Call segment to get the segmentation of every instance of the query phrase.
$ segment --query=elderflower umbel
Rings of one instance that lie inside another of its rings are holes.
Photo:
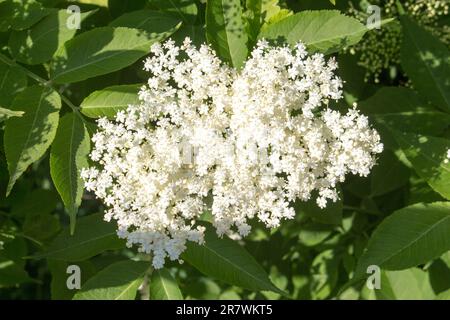
[[[322,54],[308,55],[302,44],[297,44],[293,50],[287,47],[271,47],[264,40],[259,42],[241,70],[236,70],[221,62],[206,44],[196,49],[187,38],[179,48],[172,40],[151,47],[152,56],[146,60],[144,69],[149,72],[148,82],[139,92],[140,103],[117,113],[115,120],[98,119],[98,131],[93,137],[94,147],[90,156],[97,165],[82,171],[87,189],[94,192],[109,208],[105,214],[105,220],[117,220],[119,237],[126,238],[129,246],[137,243],[140,251],[153,254],[153,266],[161,269],[166,258],[177,260],[185,248],[187,240],[203,244],[205,229],[197,223],[204,210],[210,210],[213,224],[219,236],[230,235],[246,236],[250,230],[249,220],[257,219],[270,228],[279,226],[282,220],[294,218],[295,212],[291,205],[297,199],[307,201],[313,192],[318,192],[317,203],[321,208],[338,199],[337,184],[345,180],[345,175],[349,173],[367,176],[375,162],[375,155],[383,149],[378,133],[369,126],[368,119],[353,108],[342,114],[327,107],[328,101],[341,99],[342,82],[334,73],[337,67],[334,58],[326,61]],[[207,196],[211,199],[209,208],[205,205]]]

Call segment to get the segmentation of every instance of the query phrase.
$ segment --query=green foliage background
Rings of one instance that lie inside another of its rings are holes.
[[[344,14],[350,5],[359,6],[361,1],[293,0],[207,0],[62,1],[56,0],[0,0],[0,133],[3,138],[0,143],[0,299],[388,299],[450,299],[450,164],[445,159],[450,146],[450,58],[448,46],[412,17],[401,13],[394,22],[401,26],[401,61],[382,74],[378,83],[366,78],[356,56],[347,50],[373,31],[356,19]],[[338,108],[348,108],[355,100],[381,134],[386,148],[369,178],[350,177],[341,186],[341,200],[324,210],[319,210],[314,203],[295,203],[297,217],[270,232],[255,223],[251,236],[240,242],[217,238],[207,223],[206,245],[189,244],[183,255],[184,264],[170,263],[162,270],[151,270],[149,258],[129,248],[115,235],[116,225],[102,221],[103,206],[90,194],[84,192],[78,171],[89,164],[90,137],[95,130],[95,119],[101,116],[113,117],[116,111],[136,101],[136,90],[146,77],[142,70],[142,61],[152,43],[171,37],[179,43],[188,35],[198,44],[207,41],[225,62],[240,68],[259,37],[290,44],[302,40],[310,51],[337,57],[344,82],[345,99]],[[70,264],[81,268],[81,290],[69,290],[66,285]],[[371,264],[381,267],[381,289],[371,290],[365,284]],[[66,10],[71,3],[81,7],[81,29],[71,29],[65,24],[72,14]],[[383,24],[393,23],[392,19],[384,19]]]

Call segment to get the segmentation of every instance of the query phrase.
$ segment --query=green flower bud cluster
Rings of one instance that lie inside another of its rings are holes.
[[[367,81],[373,80],[376,84],[380,81],[380,77],[383,72],[391,68],[400,64],[400,50],[402,35],[400,23],[396,20],[390,23],[382,25],[380,29],[375,29],[368,32],[361,42],[348,50],[350,53],[359,55],[358,65],[362,66],[366,70],[365,79]],[[450,25],[440,25],[440,20],[449,14],[450,4],[450,0],[407,0],[401,2],[406,13],[417,21],[422,26],[450,47]],[[378,5],[381,9],[381,19],[398,18],[399,14],[398,8],[395,0],[371,0],[371,5]],[[350,3],[350,7],[348,14],[355,17],[365,23],[368,19],[370,15],[366,10],[369,3],[363,2],[358,9]]]

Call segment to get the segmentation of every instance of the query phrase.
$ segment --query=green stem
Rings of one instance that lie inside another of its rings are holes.
[[[36,74],[32,72],[26,68],[17,63],[0,53],[0,61],[1,61],[10,66],[19,68],[21,70],[29,77],[46,86],[50,86],[50,82],[40,77]]]
[[[81,120],[85,123],[86,123],[86,121],[83,117],[79,111],[79,108],[72,103],[69,99],[53,87],[51,81],[43,78],[37,75],[21,65],[10,59],[4,55],[0,53],[0,61],[10,66],[13,66],[18,68],[22,71],[29,77],[33,79],[39,83],[54,90],[58,92],[60,96],[62,101],[64,101]]]
[[[43,247],[43,243],[34,238],[21,233],[16,233],[15,235],[23,238],[33,242],[38,245],[38,246]]]
[[[16,67],[20,69],[29,77],[46,86],[51,86],[49,81],[46,80],[37,75],[30,71],[26,68],[18,64],[14,61],[8,58],[2,54],[0,52],[0,61],[1,61],[10,66],[12,66]]]
[[[61,94],[60,95],[60,96],[63,102],[64,101],[74,112],[79,113],[79,108],[72,103],[68,98]]]

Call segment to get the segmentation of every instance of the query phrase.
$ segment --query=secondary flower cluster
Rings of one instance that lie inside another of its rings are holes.
[[[379,82],[379,78],[382,72],[392,67],[400,64],[400,50],[402,35],[401,24],[397,20],[382,26],[379,30],[375,30],[368,32],[360,42],[350,49],[350,53],[359,53],[359,65],[366,69],[366,80],[372,77],[375,82]],[[446,23],[441,23],[441,19],[449,14],[450,4],[450,0],[407,0],[402,2],[405,12],[412,16],[416,21],[446,44],[450,46],[450,26]],[[398,19],[399,15],[396,0],[372,0],[369,4],[376,5],[382,8],[381,15],[381,19],[394,18]],[[364,7],[362,11],[352,6],[349,11],[350,15],[355,16],[365,24],[369,16]]]
[[[295,213],[291,205],[296,198],[305,201],[311,198],[312,191],[317,192],[317,204],[322,208],[339,197],[335,188],[350,173],[367,176],[375,161],[375,155],[383,149],[378,133],[369,126],[368,119],[353,108],[342,114],[327,107],[329,100],[340,100],[342,81],[334,74],[337,66],[333,59],[326,61],[321,54],[308,55],[302,43],[293,48],[269,46],[264,40],[259,42],[241,70],[236,70],[221,62],[207,44],[195,49],[188,37],[180,48],[171,41],[151,46],[152,56],[146,60],[144,69],[150,73],[148,83],[139,91],[140,105],[131,105],[124,111],[118,112],[114,122],[103,118],[98,121],[98,132],[93,136],[94,148],[90,156],[97,165],[82,171],[86,188],[94,192],[109,207],[104,218],[117,220],[119,236],[127,239],[129,245],[138,244],[140,251],[153,254],[153,266],[161,269],[166,258],[177,260],[186,247],[186,241],[203,242],[204,228],[197,223],[206,210],[210,211],[218,235],[246,236],[250,230],[250,220],[257,219],[268,227],[277,227],[283,219],[292,219]]]

